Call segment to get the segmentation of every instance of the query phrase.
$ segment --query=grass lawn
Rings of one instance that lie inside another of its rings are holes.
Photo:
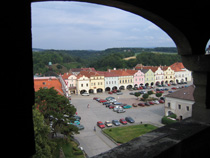
[[[151,131],[157,128],[158,127],[148,124],[143,124],[141,125],[125,126],[123,127],[109,128],[104,129],[103,131],[118,143],[125,143],[135,138]]]

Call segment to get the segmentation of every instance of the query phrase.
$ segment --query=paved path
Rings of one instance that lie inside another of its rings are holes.
[[[149,106],[151,107],[138,107],[127,109],[125,113],[121,113],[119,114],[110,109],[107,108],[103,105],[92,99],[96,96],[104,99],[109,96],[107,93],[103,93],[99,94],[93,94],[89,96],[82,96],[72,95],[72,103],[77,109],[78,115],[81,116],[81,123],[86,128],[74,137],[80,142],[80,145],[85,151],[89,157],[96,155],[109,150],[117,146],[105,136],[101,133],[101,129],[97,127],[96,128],[96,132],[93,131],[95,125],[96,127],[96,122],[100,121],[104,122],[108,120],[111,121],[115,119],[125,118],[126,116],[130,116],[137,122],[135,123],[141,122],[146,123],[150,122],[157,125],[161,126],[161,119],[164,115],[164,104]],[[118,101],[129,103],[139,102],[135,96],[129,95],[129,91],[124,91],[123,90],[124,94],[119,96],[113,95]],[[88,103],[90,106],[90,108],[87,108]]]

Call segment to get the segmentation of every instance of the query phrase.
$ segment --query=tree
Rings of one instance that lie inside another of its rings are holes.
[[[33,116],[34,130],[35,142],[36,150],[36,154],[32,157],[35,158],[41,158],[39,157],[46,158],[52,158],[52,153],[55,149],[56,144],[49,139],[48,140],[48,136],[50,133],[50,127],[45,124],[43,115],[35,108],[33,110]]]
[[[137,101],[138,99],[138,97],[142,94],[140,92],[136,92],[134,95],[137,97]]]
[[[150,96],[148,94],[144,94],[143,97],[145,100]]]
[[[147,91],[148,95],[152,95],[153,93],[153,91],[148,91],[148,93]]]
[[[49,125],[51,124],[52,128],[53,134],[56,134],[58,132],[64,133],[66,136],[70,136],[74,133],[78,133],[78,128],[73,125],[70,124],[70,123],[75,121],[75,118],[74,120],[73,116],[76,112],[76,108],[71,104],[70,104],[68,99],[65,97],[57,94],[59,93],[52,87],[53,88],[47,89],[40,88],[35,94],[35,102],[39,110],[43,115],[46,123]]]
[[[156,97],[158,97],[158,98],[162,96],[162,93],[156,93]]]

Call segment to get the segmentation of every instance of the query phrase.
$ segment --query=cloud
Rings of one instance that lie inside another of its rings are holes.
[[[169,46],[175,46],[173,42],[168,35],[164,32],[157,26],[141,17],[131,13],[118,9],[101,5],[92,4],[88,3],[72,2],[41,2],[36,3],[32,3],[32,27],[33,47],[43,48],[64,49],[104,49],[114,47],[138,47]],[[153,41],[162,41],[158,43]]]

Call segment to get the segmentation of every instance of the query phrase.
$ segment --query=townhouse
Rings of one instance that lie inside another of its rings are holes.
[[[110,91],[115,89],[119,89],[119,85],[118,78],[119,80],[118,74],[111,72],[110,68],[108,71],[97,71],[98,73],[104,75],[104,79],[105,91]]]
[[[111,70],[111,72],[115,73],[119,76],[118,79],[119,89],[126,89],[133,88],[134,84],[133,86],[134,82],[133,84],[134,79],[133,75],[129,74],[127,71],[127,69],[118,69],[120,70],[113,69],[115,70]]]
[[[164,75],[164,84],[173,84],[175,81],[175,74],[174,70],[172,70],[170,66],[161,66],[162,71],[163,69]]]
[[[89,92],[89,86],[90,88],[89,79],[87,76],[80,74],[78,74],[77,77],[76,90],[76,94],[81,94],[85,92]]]
[[[104,87],[104,75],[102,74],[100,74],[94,71],[81,71],[80,74],[88,77],[89,79],[89,90],[86,92],[93,93],[104,92],[105,88]]]
[[[140,70],[127,70],[128,73],[132,75],[133,75],[133,83],[134,87],[139,87],[144,85],[144,79],[145,81],[144,73]]]
[[[192,80],[192,75],[191,71],[187,70],[181,62],[177,62],[171,65],[170,66],[173,71],[174,69],[174,73],[175,79],[174,78],[175,83],[179,83],[188,82]]]
[[[144,82],[145,82],[144,86],[153,86],[155,82],[155,77],[154,72],[150,69],[144,69],[140,70],[144,73]]]
[[[73,93],[74,95],[76,93],[77,79],[76,75],[72,74],[74,73],[68,72],[66,73],[65,73],[62,75],[61,76],[64,81],[65,82],[67,87],[68,87],[68,91],[69,95]]]

